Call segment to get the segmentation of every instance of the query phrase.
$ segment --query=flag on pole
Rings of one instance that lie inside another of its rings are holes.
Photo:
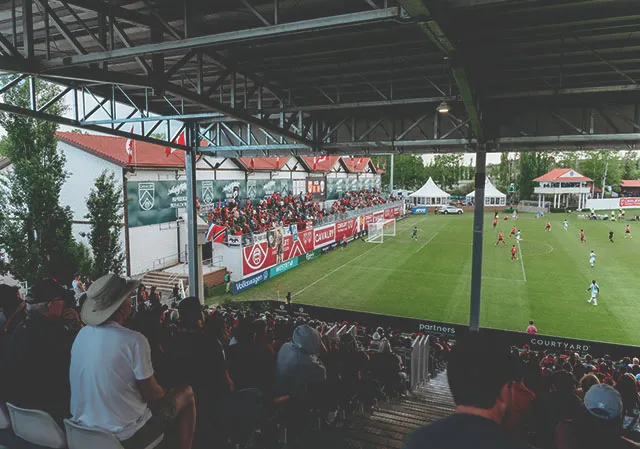
[[[125,148],[128,155],[128,164],[131,164],[133,159],[133,154],[135,147],[135,142],[132,138],[128,138],[126,142],[126,146]],[[134,130],[133,126],[132,125],[130,133],[133,134]]]
[[[183,132],[178,136],[177,141],[172,141],[176,143],[179,145],[185,145],[185,133]],[[169,157],[175,150],[176,149],[170,147],[166,147],[165,150],[166,157]]]
[[[316,170],[317,166],[318,159],[315,155],[313,158],[313,170]]]
[[[205,240],[208,242],[212,242],[223,243],[227,228],[225,226],[217,225],[212,222],[210,226],[205,235]]]
[[[255,169],[255,162],[253,156],[250,160],[250,165],[251,169]]]
[[[364,157],[360,157],[358,160],[357,165],[363,164],[364,162]]]
[[[279,168],[280,158],[278,154],[276,157],[276,167],[277,169]]]

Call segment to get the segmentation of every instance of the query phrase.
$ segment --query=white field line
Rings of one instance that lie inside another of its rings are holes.
[[[367,254],[379,246],[376,245],[363,253],[346,262],[318,279],[292,295],[294,297],[302,293],[311,287],[315,285],[341,269]],[[438,233],[436,232],[429,241],[433,239]]]
[[[519,254],[520,256],[519,258],[521,263],[523,278],[524,282],[527,282],[525,270],[523,260],[520,242],[517,242]]]
[[[468,275],[451,273],[438,272],[420,271],[397,269],[392,268],[376,267],[361,265],[352,265],[352,268],[378,271],[401,272],[409,273],[419,275],[423,275],[425,274],[437,276],[462,277],[470,278],[472,276]],[[505,281],[514,282],[524,282],[523,280],[510,278],[491,277],[487,276],[482,276],[482,279],[489,280]]]
[[[439,233],[439,231],[434,234],[422,245],[413,253],[415,254],[419,252],[436,237]]]
[[[318,279],[292,295],[292,297],[296,296],[302,293],[311,287],[338,271],[342,269],[349,264],[372,251],[378,247],[374,246],[361,254],[341,265]]]

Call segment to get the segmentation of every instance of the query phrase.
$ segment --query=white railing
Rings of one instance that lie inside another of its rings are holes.
[[[588,187],[534,187],[534,194],[581,194],[579,193],[587,194],[591,193],[591,189]]]
[[[426,335],[416,337],[412,344],[411,357],[411,388],[412,390],[417,387],[422,385],[428,381],[429,377],[429,357],[430,351],[429,336]]]

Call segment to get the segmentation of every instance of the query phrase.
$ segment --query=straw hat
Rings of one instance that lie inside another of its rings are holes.
[[[130,295],[131,292],[139,285],[140,280],[126,279],[113,274],[108,274],[96,280],[90,287],[87,292],[87,297],[81,309],[81,320],[88,325],[97,326],[105,322],[121,305]]]

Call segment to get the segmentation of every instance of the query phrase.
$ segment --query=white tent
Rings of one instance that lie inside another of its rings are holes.
[[[448,204],[450,200],[450,195],[438,187],[430,176],[426,183],[418,190],[410,194],[409,197],[413,199],[414,204],[427,205],[433,205]]]
[[[485,206],[502,206],[506,205],[506,195],[498,190],[490,181],[487,176],[485,184]],[[475,190],[466,196],[467,203],[471,202],[475,203]]]

